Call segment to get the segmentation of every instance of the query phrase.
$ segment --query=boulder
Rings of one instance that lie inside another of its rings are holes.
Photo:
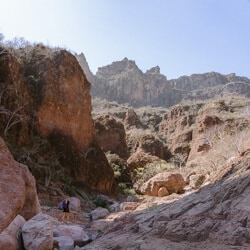
[[[34,250],[41,249],[45,250],[49,250],[53,249],[53,230],[54,218],[50,216],[43,214],[38,214],[24,224],[22,228],[22,235],[25,249]]]
[[[150,179],[141,186],[140,190],[143,194],[153,196],[158,196],[158,194],[162,195],[163,189],[160,189],[164,187],[166,188],[165,193],[167,194],[178,193],[182,192],[186,184],[184,179],[181,174],[167,172],[163,172],[158,174]]]
[[[12,250],[17,250],[22,249],[22,243],[20,235],[20,229],[23,225],[25,223],[25,219],[22,216],[18,215],[17,215],[15,219],[10,223],[8,227],[3,230],[0,234],[0,250],[7,250],[5,249]]]
[[[58,237],[54,237],[53,240],[54,238],[53,250],[57,249],[64,250],[74,250],[74,241],[71,237],[67,236],[60,236]]]
[[[84,229],[79,226],[75,225],[65,225],[61,224],[59,225],[55,225],[53,229],[53,233],[54,239],[58,239],[58,237],[65,237],[70,238],[74,241],[74,245],[82,246],[89,242],[91,240],[90,238]],[[69,243],[68,241],[67,245]]]
[[[110,209],[111,213],[119,212],[121,209],[120,208],[120,204],[117,202],[114,203],[109,206],[109,211]]]
[[[70,206],[71,211],[78,212],[81,210],[81,203],[79,198],[75,197],[71,197],[69,198]],[[62,210],[62,205],[63,201],[62,201],[58,204],[57,208],[58,206],[58,209]]]
[[[81,203],[79,198],[75,197],[70,197],[69,200],[70,204],[70,208],[72,211],[79,212],[81,209]]]
[[[41,211],[37,195],[36,188],[36,183],[34,178],[28,169],[28,167],[15,161],[2,138],[0,138],[0,199],[0,232],[4,230],[12,221],[18,214],[22,215],[25,219],[29,219],[39,212]]]
[[[110,212],[105,208],[99,207],[97,208],[91,212],[92,219],[95,220],[104,218],[108,216]]]

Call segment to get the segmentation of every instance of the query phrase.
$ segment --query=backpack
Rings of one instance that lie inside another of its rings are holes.
[[[67,201],[65,199],[62,204],[62,208],[65,209],[67,208]]]

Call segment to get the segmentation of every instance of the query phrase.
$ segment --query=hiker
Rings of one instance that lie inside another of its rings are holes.
[[[63,213],[62,220],[63,222],[66,218],[66,220],[70,220],[70,206],[69,197],[66,197],[64,201],[63,200],[62,205]]]

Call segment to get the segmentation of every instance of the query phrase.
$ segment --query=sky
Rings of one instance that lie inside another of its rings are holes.
[[[22,37],[32,43],[42,42],[46,45],[65,48],[76,54],[84,53],[91,71],[95,74],[99,67],[102,67],[125,58],[135,61],[137,65],[143,72],[158,65],[167,79],[174,79],[181,76],[214,71],[223,74],[235,73],[240,76],[250,77],[250,0],[0,0],[0,32],[5,36],[5,40],[11,40],[16,37]]]

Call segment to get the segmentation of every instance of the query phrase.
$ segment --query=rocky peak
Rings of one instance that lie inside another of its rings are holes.
[[[234,73],[226,75],[215,72],[210,72],[202,74],[194,74],[190,76],[182,76],[176,79],[168,80],[166,76],[160,73],[160,67],[158,66],[153,67],[144,73],[139,69],[135,62],[125,57],[123,60],[114,62],[109,65],[99,68],[96,74],[92,80],[92,96],[110,101],[115,101],[121,104],[129,103],[132,107],[155,106],[170,107],[184,100],[190,100],[209,99],[215,96],[226,95],[232,93],[247,96],[248,98],[250,87],[250,82],[249,78],[236,76]]]
[[[144,73],[140,70],[134,61],[125,58],[121,61],[118,61],[104,67],[98,69],[93,86],[92,93],[94,97],[98,97],[106,99],[112,101],[116,101],[119,103],[128,103],[133,106],[148,105],[148,103],[152,103],[161,101],[165,97],[161,95],[166,92],[166,88],[170,88],[166,83],[166,77],[160,73],[160,68],[157,66]]]
[[[88,80],[88,81],[92,83],[94,80],[94,76],[89,67],[88,63],[84,54],[82,53],[78,54],[80,55],[76,55],[76,57],[85,74]]]
[[[99,67],[97,72],[96,75],[99,78],[110,78],[119,75],[122,77],[125,72],[133,71],[136,72],[142,73],[135,63],[135,61],[129,60],[125,57],[122,61],[116,61],[109,65],[103,67]]]
[[[231,73],[231,74],[226,75],[226,79],[227,78],[229,82],[244,82],[250,84],[250,79],[249,79],[246,77],[237,76],[235,73]]]
[[[154,66],[156,67],[153,67],[145,72],[147,73],[145,74],[160,74],[160,67],[158,66]]]
[[[128,109],[127,113],[126,114],[126,118],[125,116],[124,122],[125,126],[134,126],[138,128],[143,128],[143,126],[135,111],[133,110],[135,109]]]
[[[208,72],[210,73],[198,74],[194,74],[190,76],[182,76],[179,78],[175,80],[171,80],[171,85],[173,88],[180,89],[186,91],[192,91],[194,90],[208,88],[213,87],[219,85],[223,85],[227,83],[228,79],[224,76],[218,73],[214,72]]]

